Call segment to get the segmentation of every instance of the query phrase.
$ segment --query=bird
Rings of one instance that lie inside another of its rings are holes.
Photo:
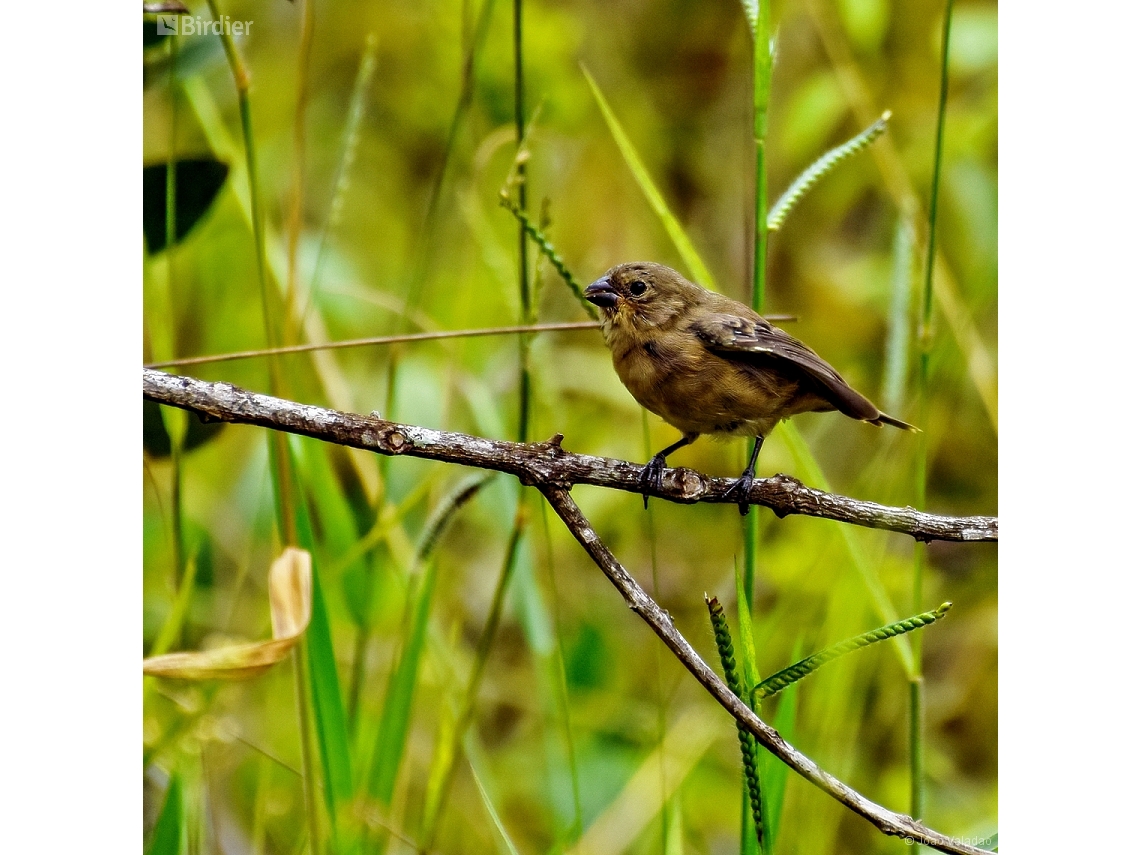
[[[653,262],[628,262],[613,267],[583,291],[584,298],[600,308],[602,332],[619,379],[638,403],[680,431],[683,437],[653,456],[639,478],[646,508],[650,489],[660,490],[667,455],[694,442],[701,435],[755,437],[749,464],[727,495],[739,499],[740,515],[747,515],[757,459],[765,438],[781,420],[800,413],[835,411],[876,426],[889,425],[906,431],[918,431],[914,426],[882,412],[809,347],[740,302],[697,285],[669,267]]]

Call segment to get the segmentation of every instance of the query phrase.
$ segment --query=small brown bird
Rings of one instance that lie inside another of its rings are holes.
[[[798,413],[833,410],[877,426],[888,425],[915,432],[916,428],[884,413],[848,385],[836,371],[808,347],[739,302],[700,287],[666,266],[650,262],[633,262],[615,266],[585,290],[586,299],[603,309],[602,330],[620,380],[640,404],[682,432],[683,438],[653,456],[640,476],[643,488],[660,488],[666,457],[704,434],[756,437],[749,464],[731,491],[740,498],[741,515],[748,514],[747,498],[754,478],[756,460],[765,437],[782,420]]]

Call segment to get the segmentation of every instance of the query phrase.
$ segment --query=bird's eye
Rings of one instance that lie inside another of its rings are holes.
[[[629,285],[629,292],[634,296],[642,296],[648,289],[646,283],[640,280],[636,280]]]

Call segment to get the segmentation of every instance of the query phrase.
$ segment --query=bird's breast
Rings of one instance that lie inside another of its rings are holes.
[[[678,333],[647,337],[639,341],[619,336],[610,342],[616,371],[625,386],[639,403],[684,433],[742,435],[767,434],[786,413],[789,402],[799,385],[793,380],[709,352],[694,337]]]

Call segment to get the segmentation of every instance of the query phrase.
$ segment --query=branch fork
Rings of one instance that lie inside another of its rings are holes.
[[[207,419],[257,425],[388,455],[414,456],[509,473],[540,491],[568,529],[627,602],[702,685],[764,747],[800,775],[885,833],[958,855],[982,855],[985,851],[929,829],[910,816],[890,811],[858,793],[791,746],[744,703],[703,660],[675,626],[669,615],[652,599],[606,547],[570,495],[570,487],[580,483],[642,493],[641,466],[622,461],[576,454],[562,449],[562,433],[541,442],[515,443],[391,422],[374,415],[366,416],[319,408],[245,390],[224,382],[209,382],[144,368],[143,393],[146,399],[187,410]],[[906,533],[920,540],[997,541],[997,519],[986,517],[953,518],[920,513],[910,508],[891,508],[814,490],[786,475],[755,481],[747,500],[770,507],[780,516],[799,513]],[[661,486],[648,491],[651,495],[677,502],[737,502],[739,497],[726,498],[736,479],[711,478],[686,468],[666,469]]]

